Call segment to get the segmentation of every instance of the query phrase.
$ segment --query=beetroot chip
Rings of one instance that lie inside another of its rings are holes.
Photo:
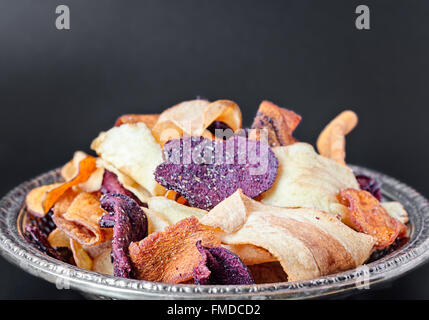
[[[48,241],[46,233],[40,229],[38,225],[26,224],[24,228],[25,230],[24,236],[26,240],[39,250],[44,253],[52,257],[60,260],[65,261],[64,257],[58,252],[53,248],[51,246]]]
[[[197,248],[201,254],[201,262],[194,268],[193,273],[194,280],[196,284],[205,285],[234,285],[253,284],[255,283],[247,267],[240,259],[237,255],[222,247],[206,247],[201,244],[201,240],[196,243]]]
[[[112,254],[114,272],[115,276],[127,278],[132,278],[132,268],[128,253],[129,244],[134,241],[139,241],[147,236],[148,226],[147,217],[136,201],[126,195],[118,194],[107,194],[102,197],[101,202],[101,207],[109,213],[100,219],[100,226],[106,225],[107,220],[113,227]],[[109,216],[108,220],[105,216]]]
[[[188,202],[190,206],[209,210],[240,188],[244,194],[252,198],[257,196],[271,187],[277,175],[278,161],[270,147],[266,143],[256,140],[250,140],[242,136],[234,136],[224,141],[207,139],[200,137],[187,137],[180,139],[171,140],[164,145],[164,154],[165,162],[159,165],[155,171],[155,180],[169,190],[173,190],[182,195]]]
[[[131,198],[135,201],[141,206],[144,205],[133,193],[123,187],[123,186],[118,179],[116,174],[110,171],[106,170],[105,170],[103,178],[102,186],[100,191],[104,194],[112,193],[116,193],[125,195]]]

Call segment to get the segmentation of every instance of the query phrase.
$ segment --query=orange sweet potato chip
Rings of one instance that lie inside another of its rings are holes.
[[[278,106],[268,101],[263,101],[260,105],[252,126],[252,129],[264,129],[268,130],[268,142],[271,147],[282,146],[286,146],[295,143],[296,139],[291,135],[300,122],[302,117],[290,110]]]
[[[349,188],[341,191],[338,196],[340,202],[349,208],[349,210],[343,217],[343,222],[350,227],[359,232],[362,232],[372,236],[376,239],[375,247],[380,248],[386,247],[393,243],[398,236],[403,236],[407,229],[405,225],[396,219],[390,216],[377,199],[368,192],[366,191]]]
[[[115,126],[119,126],[126,123],[130,123],[131,124],[141,122],[145,123],[148,128],[151,129],[154,127],[158,120],[159,116],[159,114],[127,114],[120,116],[116,121]]]
[[[43,217],[48,213],[44,211],[43,206],[43,200],[47,192],[61,185],[61,183],[55,183],[57,184],[46,185],[36,188],[33,189],[27,194],[26,199],[26,206],[29,213],[35,216],[39,217]]]
[[[71,180],[47,192],[44,197],[43,204],[43,209],[46,214],[54,205],[61,196],[69,189],[74,186],[84,182],[88,180],[92,173],[97,169],[96,162],[96,158],[90,156],[86,156],[79,164],[79,171],[77,175]]]
[[[155,232],[139,242],[134,242],[130,244],[129,249],[130,258],[133,265],[135,275],[137,279],[142,280],[171,283],[181,283],[193,279],[193,270],[201,260],[201,255],[196,246],[196,242],[201,240],[203,245],[209,247],[220,246],[220,241],[216,236],[213,228],[200,224],[194,216],[181,220],[176,224],[168,227],[162,232]]]

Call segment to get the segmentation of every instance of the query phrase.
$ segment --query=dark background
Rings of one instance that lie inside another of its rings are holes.
[[[280,105],[294,110],[304,117],[296,133],[298,139],[314,143],[318,134],[327,122],[345,108],[352,108],[360,117],[360,125],[347,139],[347,158],[349,162],[373,168],[402,180],[428,196],[429,190],[427,165],[429,158],[428,144],[429,52],[429,1],[303,1],[187,1],[105,1],[0,0],[0,93],[1,123],[0,127],[1,173],[0,193],[4,194],[18,184],[68,161],[76,149],[89,150],[89,144],[99,131],[108,129],[119,115],[126,113],[155,113],[178,102],[200,96],[213,100],[227,98],[236,101],[242,109],[245,124],[249,125],[261,100],[268,99]],[[69,290],[56,290],[54,286],[31,276],[0,259],[0,298],[80,298],[78,294]],[[383,288],[361,292],[354,298],[429,298],[429,264]],[[60,4],[68,4],[71,12],[71,30],[61,32],[55,28],[55,7]],[[371,8],[371,31],[362,31],[355,29],[355,7],[364,3]]]

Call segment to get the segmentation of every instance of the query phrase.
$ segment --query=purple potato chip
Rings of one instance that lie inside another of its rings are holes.
[[[169,141],[164,146],[164,155],[165,161],[155,169],[155,180],[169,190],[175,191],[183,196],[188,202],[190,206],[210,210],[220,202],[231,195],[240,187],[244,194],[252,198],[257,196],[271,187],[277,175],[278,161],[270,147],[265,143],[255,140],[250,140],[241,136],[234,136],[225,141],[205,139],[201,137],[188,137]]]
[[[107,194],[102,197],[101,201],[101,207],[109,213],[100,218],[100,226],[108,220],[104,217],[110,215],[109,219],[109,223],[113,225],[112,255],[114,271],[115,276],[127,278],[132,278],[132,266],[129,258],[128,251],[129,244],[132,242],[141,240],[147,236],[148,228],[148,222],[145,214],[136,201],[126,195],[115,193],[117,194]],[[114,221],[112,224],[112,215],[114,217]]]
[[[195,284],[204,285],[240,285],[253,284],[255,283],[248,268],[237,255],[222,247],[204,247],[199,240],[196,244],[197,248],[201,254],[201,262],[194,268],[193,273]]]
[[[63,261],[64,257],[60,254],[53,248],[51,246],[48,241],[47,235],[36,225],[26,224],[24,228],[25,231],[24,236],[29,243],[30,243],[39,250],[44,253],[52,257]]]
[[[111,171],[105,170],[102,183],[101,190],[100,190],[102,194],[114,193],[123,194],[131,198],[137,202],[140,206],[146,206],[131,192],[123,187],[123,186],[119,181],[116,174],[112,173]]]
[[[373,195],[377,200],[381,201],[382,197],[380,187],[380,183],[374,178],[364,175],[356,175],[356,178],[360,186],[361,190],[363,190],[367,191]]]

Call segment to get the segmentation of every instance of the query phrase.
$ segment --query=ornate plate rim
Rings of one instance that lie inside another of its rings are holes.
[[[80,269],[47,256],[27,244],[20,233],[20,225],[22,203],[26,194],[30,189],[42,184],[52,183],[59,179],[59,169],[54,169],[16,187],[0,200],[0,254],[10,261],[31,274],[56,284],[58,288],[72,288],[88,294],[123,299],[262,299],[309,298],[337,294],[358,289],[368,285],[373,285],[382,281],[391,280],[424,263],[429,257],[429,201],[412,188],[393,178],[373,170],[358,166],[350,166],[356,171],[374,176],[382,182],[382,194],[388,198],[401,201],[409,212],[412,227],[412,231],[409,242],[399,249],[381,259],[359,268],[311,280],[305,281],[239,286],[202,286],[182,284],[174,285],[118,278]]]

